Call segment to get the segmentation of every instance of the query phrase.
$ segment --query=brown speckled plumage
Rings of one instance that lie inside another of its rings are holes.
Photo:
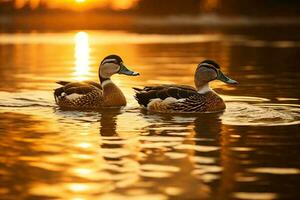
[[[220,111],[225,109],[225,104],[222,99],[222,98],[212,91],[202,94],[197,93],[197,91],[191,87],[187,86],[179,86],[178,88],[174,85],[165,86],[161,87],[152,87],[152,90],[147,87],[143,89],[136,89],[136,98],[138,102],[150,111],[156,112],[169,113],[183,113],[206,112],[215,112]],[[174,93],[170,93],[171,90]],[[161,94],[164,93],[164,95]]]
[[[198,93],[186,99],[182,102],[178,102],[170,104],[169,106],[169,110],[173,112],[189,112],[187,113],[194,112],[213,112],[220,111],[225,109],[225,105],[223,101],[216,93],[212,92],[208,92],[204,94],[201,94]]]
[[[78,109],[94,109],[99,108],[103,106],[103,92],[101,88],[96,87],[92,84],[91,84],[84,82],[76,82],[74,83],[68,83],[66,84],[62,87],[56,89],[54,93],[55,98],[56,102],[61,108]],[[68,96],[73,94],[77,94],[78,96],[79,97],[73,99],[68,98]]]
[[[59,88],[55,90],[54,94],[56,102],[61,108],[82,110],[93,109],[97,109],[105,107],[120,107],[126,105],[126,101],[125,97],[120,89],[114,84],[112,82],[106,85],[105,85],[103,89],[98,88],[91,84],[86,84],[86,82],[78,82],[74,83],[69,83],[64,86]],[[69,98],[73,94],[77,94],[76,98]],[[69,85],[73,85],[72,87]]]

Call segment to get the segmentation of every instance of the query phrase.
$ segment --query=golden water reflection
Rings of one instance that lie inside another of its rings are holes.
[[[248,198],[255,190],[257,198],[284,195],[297,194],[299,182],[294,177],[299,176],[299,133],[298,126],[287,124],[286,120],[289,115],[294,123],[298,121],[290,113],[300,114],[299,107],[284,105],[292,99],[296,105],[298,99],[296,95],[296,84],[289,84],[290,79],[296,82],[300,80],[294,71],[298,68],[293,67],[291,73],[283,73],[279,63],[290,64],[282,55],[293,57],[294,53],[286,49],[265,51],[257,48],[234,46],[235,42],[225,37],[212,38],[196,34],[192,36],[132,34],[126,33],[94,32],[85,32],[54,34],[21,34],[21,37],[13,34],[0,38],[0,77],[6,84],[0,84],[0,90],[11,89],[11,93],[0,91],[0,149],[2,153],[0,157],[0,195],[5,199],[20,199],[24,197],[31,199],[182,199],[190,198],[215,199]],[[223,96],[228,106],[226,113],[186,116],[153,115],[140,110],[133,97],[132,87],[158,83],[175,83],[193,85],[193,74],[197,63],[207,57],[217,59],[222,65],[222,69],[227,73],[242,80],[240,86],[230,89],[217,82],[212,85],[227,96]],[[60,110],[54,105],[52,89],[58,86],[53,82],[72,78],[76,80],[97,79],[98,60],[111,53],[119,54],[131,68],[141,73],[141,77],[133,77],[117,75],[112,78],[126,95],[128,106],[120,110],[109,109],[101,112],[76,112]],[[257,58],[257,50],[267,55],[271,52],[273,59]],[[276,120],[262,113],[271,113],[270,108],[277,109]],[[266,66],[273,66],[272,75],[265,76],[269,73],[269,67],[259,68],[267,62]],[[253,83],[253,76],[245,76],[245,70],[256,77]],[[262,122],[271,126],[254,126]],[[281,77],[277,83],[271,82],[277,77]],[[274,127],[274,123],[287,125]],[[284,179],[286,184],[277,187]],[[262,94],[260,98],[250,97]]]

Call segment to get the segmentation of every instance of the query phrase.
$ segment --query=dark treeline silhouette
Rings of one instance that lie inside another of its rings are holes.
[[[93,12],[98,13],[113,13],[111,12],[134,13],[140,15],[159,15],[157,16],[166,15],[194,15],[210,13],[212,12],[217,14],[231,16],[263,16],[261,17],[270,16],[300,16],[300,0],[139,0],[135,6],[129,10],[115,11],[108,7],[99,7],[88,11],[87,13]],[[68,10],[56,9],[55,10],[47,8],[46,1],[41,1],[38,7],[33,10],[30,6],[29,2],[23,7],[20,9],[14,9],[15,0],[0,0],[0,14],[18,13],[36,12],[34,13],[51,12],[65,12]],[[210,4],[214,1],[212,8]],[[207,5],[210,5],[208,9]]]
[[[140,0],[137,5],[136,10],[137,10],[139,14],[146,15],[153,14],[162,15],[183,14],[198,14],[199,12],[200,6],[200,2],[202,1],[196,0],[183,0],[185,1],[179,0]]]
[[[15,12],[13,13],[20,12],[32,12],[33,10],[30,5],[30,3],[29,1],[25,2],[25,4],[22,8],[18,9],[15,8],[15,4],[16,0],[0,0],[0,14],[5,13],[10,13]],[[35,9],[35,11],[40,12],[46,11],[48,9],[46,3],[43,1],[42,0],[39,4],[37,9]]]
[[[223,15],[233,15],[256,16],[300,16],[300,0],[214,0],[214,5],[209,9],[204,5],[209,5],[209,0],[162,0],[140,0],[138,3],[136,8],[139,14],[154,15],[161,15],[184,14],[203,14],[207,13],[212,12]]]
[[[234,15],[255,16],[299,16],[300,14],[300,1],[298,0],[221,0],[218,2],[220,2],[216,11],[220,14],[225,15]]]

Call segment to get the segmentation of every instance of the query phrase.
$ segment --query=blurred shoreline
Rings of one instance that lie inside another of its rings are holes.
[[[0,14],[0,31],[2,32],[34,30],[46,30],[63,31],[80,29],[99,30],[120,30],[141,29],[167,27],[172,29],[184,27],[188,28],[191,27],[221,27],[242,26],[246,27],[261,26],[300,26],[300,17],[249,17],[237,16],[233,17],[223,16],[213,14],[197,15],[192,16],[188,15],[174,15],[161,17],[145,16],[141,16],[136,14],[120,13],[101,13],[101,14],[93,12],[89,13],[33,13],[29,14],[23,13],[13,14]]]
[[[33,13],[29,14],[23,13],[19,13],[15,15],[8,14],[4,14],[0,15],[0,28],[1,32],[5,31],[28,30],[49,30],[62,31],[78,29],[127,29],[133,22],[134,17],[130,15],[126,14],[102,14],[100,15],[96,13],[71,13]]]

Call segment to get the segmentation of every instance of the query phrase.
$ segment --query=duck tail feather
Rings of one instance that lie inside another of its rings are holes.
[[[56,83],[61,85],[65,85],[71,82],[65,81],[57,81]]]
[[[140,92],[144,89],[134,87],[132,88],[136,91],[134,92]]]

